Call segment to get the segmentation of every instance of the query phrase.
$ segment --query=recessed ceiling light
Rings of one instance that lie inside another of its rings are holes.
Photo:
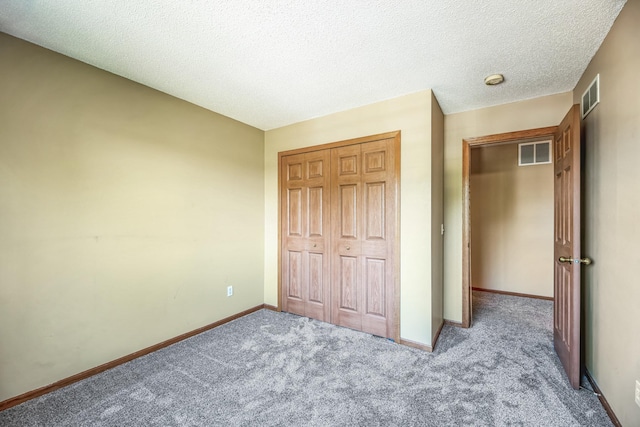
[[[487,76],[484,80],[485,84],[491,86],[500,84],[504,82],[504,76],[501,74],[495,74]]]

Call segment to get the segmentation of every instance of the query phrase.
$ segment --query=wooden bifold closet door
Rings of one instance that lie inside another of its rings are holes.
[[[398,172],[399,133],[393,133],[381,138],[371,137],[353,141],[369,140],[373,142],[359,142],[347,141],[300,154],[285,155],[281,157],[281,300],[282,310],[381,336],[398,339],[398,299],[396,271]]]
[[[283,292],[282,307],[285,311],[329,322],[330,317],[330,287],[329,257],[327,253],[329,249],[330,193],[329,189],[330,175],[330,150],[323,150],[282,158],[281,180],[282,184],[281,195],[282,241],[282,286]]]

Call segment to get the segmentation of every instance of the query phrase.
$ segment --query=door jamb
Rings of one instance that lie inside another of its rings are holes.
[[[539,128],[463,139],[462,180],[462,190],[463,194],[462,207],[462,319],[461,326],[468,329],[471,325],[471,255],[470,190],[470,172],[471,148],[507,143],[522,140],[529,140],[547,138],[553,138],[559,126],[550,126],[552,127]]]

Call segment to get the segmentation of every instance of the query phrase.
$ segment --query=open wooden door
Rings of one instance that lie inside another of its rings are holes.
[[[554,138],[554,295],[554,346],[573,388],[578,389],[580,385],[581,373],[581,333],[580,329],[581,315],[581,264],[589,264],[590,260],[581,258],[580,219],[581,193],[580,110],[579,105],[574,105],[559,126]]]

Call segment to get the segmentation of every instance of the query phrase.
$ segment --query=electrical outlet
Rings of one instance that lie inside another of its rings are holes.
[[[636,380],[635,397],[635,402],[639,407],[640,405],[640,381]]]
[[[233,286],[228,286],[227,289],[227,297],[229,297],[233,295]]]

